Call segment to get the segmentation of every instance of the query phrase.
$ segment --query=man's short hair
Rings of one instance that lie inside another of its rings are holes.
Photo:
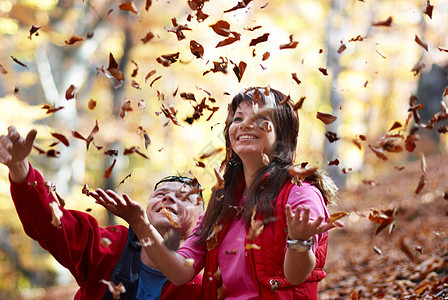
[[[196,187],[200,190],[199,191],[198,193],[202,200],[202,205],[204,208],[204,203],[201,186],[197,179],[183,176],[177,176],[171,175],[163,178],[155,184],[154,191],[158,188],[158,186],[166,182],[178,182],[186,184],[191,187]]]

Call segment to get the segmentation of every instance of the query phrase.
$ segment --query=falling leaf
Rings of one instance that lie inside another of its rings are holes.
[[[393,20],[392,16],[390,16],[384,21],[380,21],[372,24],[372,26],[377,26],[377,27],[381,26],[386,27],[390,27],[393,21]]]
[[[111,52],[109,55],[109,65],[107,69],[107,70],[111,75],[113,77],[119,82],[117,83],[121,83],[124,79],[123,73],[119,70],[118,65]]]
[[[82,189],[82,194],[86,194],[84,195],[88,196],[90,195],[90,191],[88,186],[89,185],[85,184]]]
[[[103,176],[107,179],[110,178],[112,172],[117,160],[115,158],[114,160],[110,166],[105,170],[105,175]]]
[[[0,64],[0,73],[5,74],[7,74],[9,72],[3,67],[4,66]]]
[[[97,104],[97,103],[94,99],[90,99],[88,103],[88,109],[90,110],[94,110]]]
[[[135,65],[135,68],[132,73],[131,76],[133,79],[138,73],[139,67],[137,63],[133,60],[131,60],[131,63]]]
[[[339,165],[339,161],[337,158],[333,160],[328,163],[329,166],[334,165],[336,166]]]
[[[120,107],[119,117],[124,118],[127,114],[127,112],[132,111],[134,110],[131,107],[131,101],[125,98],[124,98]]]
[[[245,246],[245,250],[260,250],[261,248],[261,247],[255,244],[246,244]]]
[[[261,36],[257,38],[251,40],[250,44],[248,45],[250,46],[254,46],[258,44],[259,43],[266,42],[268,40],[270,33],[266,33]]]
[[[379,148],[375,146],[373,146],[369,144],[369,148],[376,154],[376,156],[385,161],[388,160],[387,156],[383,153],[383,149],[381,148]]]
[[[106,247],[104,248],[108,248],[111,244],[112,243],[110,239],[108,238],[103,237],[103,238],[100,239],[100,242],[101,246]]]
[[[169,67],[171,64],[176,62],[179,58],[179,52],[175,53],[162,55],[157,58],[156,61],[165,67]]]
[[[213,61],[213,68],[209,70],[204,72],[203,75],[205,75],[211,71],[214,73],[219,72],[223,72],[221,73],[227,74],[228,60],[227,58],[220,57],[221,61]]]
[[[415,262],[415,257],[410,248],[405,238],[401,238],[399,244],[400,242],[400,250],[413,262]]]
[[[262,57],[262,61],[266,61],[270,56],[270,53],[269,52],[265,52]]]
[[[79,42],[85,40],[81,37],[77,36],[71,36],[69,39],[64,41],[66,45],[72,45],[76,43],[77,42]]]
[[[117,287],[113,282],[102,279],[100,282],[105,284],[107,285],[109,290],[112,294],[114,300],[116,300],[120,299],[120,296],[121,294],[126,292],[126,291],[125,287],[121,281],[118,285]]]
[[[23,63],[14,57],[12,56],[10,56],[14,62],[27,69],[29,69],[28,66]]]
[[[139,99],[137,106],[139,110],[145,110],[146,108],[146,104],[144,100],[142,98],[140,101]]]
[[[391,131],[395,129],[400,128],[402,127],[401,123],[400,123],[396,121],[395,121],[391,128],[388,130]]]
[[[84,138],[80,133],[76,131],[72,131],[72,135],[76,138],[84,140],[86,143],[87,150],[88,150],[91,142],[93,142],[94,136],[99,130],[98,122],[97,119],[94,127],[87,138]],[[101,149],[103,147],[99,147],[95,145],[98,149]]]
[[[69,142],[67,138],[63,135],[58,133],[50,133],[50,134],[61,142],[66,146],[68,147],[69,146]]]
[[[293,39],[293,35],[291,34],[289,37],[290,42],[289,43],[280,45],[279,48],[280,50],[285,49],[292,49],[296,48],[299,42],[298,41],[294,41]]]
[[[149,157],[148,157],[144,154],[138,150],[139,148],[135,146],[132,147],[127,149],[125,149],[123,154],[126,155],[127,155],[131,154],[136,153],[145,158],[145,159],[149,159]]]
[[[59,228],[61,225],[61,219],[63,215],[62,211],[61,211],[57,202],[55,201],[53,201],[49,203],[50,211],[51,209],[52,219],[51,224],[56,227]]]
[[[438,50],[442,52],[448,52],[448,49],[444,48],[438,47]]]
[[[162,78],[162,76],[159,76],[155,78],[154,79],[150,84],[150,87],[152,87],[154,83],[158,80]]]
[[[142,44],[145,44],[147,43],[155,37],[154,32],[153,34],[150,30],[142,39],[141,37],[141,41],[144,43]]]
[[[168,28],[166,27],[164,28],[168,31],[166,32],[172,32],[176,34],[177,38],[179,41],[184,39],[186,38],[183,32],[185,30],[193,30],[186,25],[179,25],[177,22],[176,18],[173,18],[171,19],[173,26]]]
[[[425,157],[423,153],[419,151],[420,163],[421,170],[423,174],[426,174],[427,170],[427,166]]]
[[[66,100],[69,100],[74,98],[75,96],[75,92],[74,94],[75,87],[74,85],[70,85],[70,86],[66,91],[65,96]]]
[[[379,255],[383,254],[382,253],[381,249],[376,246],[373,247],[373,248],[375,252]]]
[[[415,42],[422,47],[428,52],[428,47],[427,43],[423,42],[416,34],[415,36]]]
[[[345,44],[340,44],[342,45],[338,48],[337,53],[339,54],[346,50],[347,48]]]
[[[145,83],[147,83],[149,78],[156,73],[156,70],[155,69],[147,73],[147,75],[145,77]]]
[[[41,28],[40,26],[36,26],[32,25],[32,28],[31,26],[29,33],[30,31],[29,37],[30,41],[32,39],[32,35],[35,34],[37,36],[40,34],[37,31]]]
[[[317,119],[321,120],[324,124],[328,125],[336,121],[337,117],[333,115],[325,113],[319,112],[318,111],[316,115]]]
[[[129,11],[135,14],[139,14],[139,13],[133,1],[129,2],[127,2],[120,5],[119,6],[120,9],[124,11]]]
[[[205,166],[205,163],[199,161],[197,162],[196,163],[197,168],[198,167],[205,168],[206,164]]]
[[[194,40],[191,40],[190,43],[190,50],[193,55],[197,58],[202,58],[204,54],[204,50],[203,46]]]
[[[207,250],[209,251],[215,248],[218,244],[217,238],[217,234],[222,230],[222,225],[215,225],[211,234],[208,238],[207,236],[206,242]]]
[[[222,175],[219,171],[217,166],[215,166],[214,169],[215,176],[217,180],[217,181],[214,187],[216,189],[223,189],[225,185],[225,183],[224,179]]]
[[[296,111],[302,108],[304,101],[307,98],[305,97],[301,97],[298,102],[294,104],[294,108],[293,106],[294,111]]]
[[[229,45],[234,43],[235,42],[240,40],[240,36],[242,36],[238,33],[233,31],[231,32],[233,36],[227,38],[219,42],[215,47],[216,48],[217,48]]]
[[[227,37],[231,34],[230,27],[230,23],[227,23],[229,22],[222,20],[220,20],[215,23],[216,24],[210,25],[209,25],[213,30],[216,33],[221,36]]]
[[[318,68],[318,69],[324,76],[328,76],[328,73],[326,68]]]
[[[220,147],[216,148],[212,150],[202,154],[201,156],[200,154],[199,160],[203,160],[215,155],[223,151],[224,149],[223,147]]]
[[[132,174],[132,171],[130,174],[126,175],[124,179],[121,180],[115,189],[116,190],[124,183],[126,179],[130,178]]]
[[[173,220],[173,219],[170,212],[167,211],[163,203],[162,205],[162,210],[165,214],[165,215],[170,222],[173,226],[174,228],[178,228],[179,226],[179,224]]]
[[[152,4],[152,0],[146,0],[145,3],[145,10],[148,11],[149,11],[149,7],[150,8]]]
[[[352,171],[352,168],[343,168],[342,171],[343,174],[347,174]]]
[[[224,13],[232,12],[233,11],[244,8],[253,0],[244,0],[239,2],[237,2],[239,3],[235,6],[229,9],[224,11]]]
[[[428,15],[428,17],[432,19],[432,15],[434,6],[432,4],[431,6],[430,0],[427,0],[427,5],[425,9],[424,14]]]
[[[333,224],[337,226],[337,223],[333,223],[336,221],[348,215],[349,213],[345,211],[341,211],[341,212],[332,213],[330,216],[330,217],[328,222],[332,222]]]
[[[165,116],[166,117],[170,119],[173,123],[174,124],[182,127],[176,117],[177,112],[176,108],[172,105],[171,104],[168,108],[163,104],[162,103],[161,109]]]
[[[419,194],[422,190],[424,187],[426,183],[426,175],[424,174],[422,174],[419,181],[418,185],[415,191],[415,194]]]
[[[252,27],[247,27],[242,29],[249,31],[254,31],[263,27],[260,25],[259,25]]]
[[[298,84],[296,85],[300,85],[301,83],[301,82],[297,76],[297,73],[291,73],[292,77],[292,79]]]
[[[329,131],[325,133],[326,138],[328,139],[330,143],[336,142],[336,141],[340,139],[337,135],[336,133]]]
[[[247,64],[243,61],[241,61],[238,66],[236,64],[235,67],[233,69],[234,72],[237,77],[238,81],[239,82],[240,82],[242,78],[244,73],[247,66]]]

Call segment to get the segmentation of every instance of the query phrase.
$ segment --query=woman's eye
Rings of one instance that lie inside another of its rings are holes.
[[[243,119],[239,117],[235,117],[237,118],[234,118],[233,122],[236,123],[242,122],[243,120]]]

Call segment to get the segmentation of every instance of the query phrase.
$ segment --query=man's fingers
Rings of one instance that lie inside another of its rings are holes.
[[[25,141],[25,145],[27,149],[31,149],[32,147],[37,134],[37,131],[34,129],[32,129],[27,135]]]

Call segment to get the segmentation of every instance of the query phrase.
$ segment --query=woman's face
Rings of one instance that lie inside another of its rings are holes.
[[[244,100],[238,107],[234,114],[233,121],[229,128],[229,136],[232,149],[242,160],[244,162],[250,160],[258,160],[262,164],[262,156],[263,152],[269,155],[274,150],[276,139],[276,135],[274,125],[272,119],[268,116],[259,118],[249,124],[251,116],[254,114],[254,111],[252,103]]]

